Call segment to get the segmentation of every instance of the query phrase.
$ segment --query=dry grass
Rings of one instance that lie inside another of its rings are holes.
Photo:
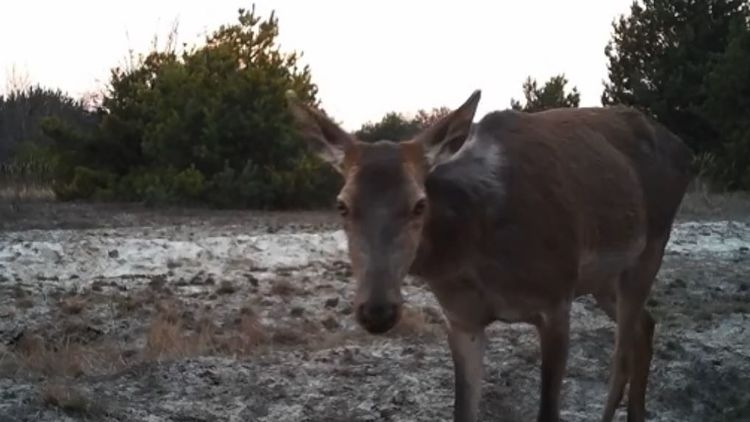
[[[40,336],[36,335],[24,335],[19,342],[17,346],[17,355],[23,368],[50,376],[67,376],[76,377],[82,375],[84,372],[85,361],[82,348],[78,345],[67,342],[63,343],[59,348],[48,345],[46,341]]]
[[[21,185],[9,185],[5,184],[0,187],[0,201],[23,202],[46,201],[51,201],[55,200],[55,195],[52,189],[48,187],[29,186]]]
[[[686,194],[681,204],[678,215],[679,217],[687,219],[700,218],[719,218],[723,219],[746,218],[750,213],[750,194],[738,192],[736,193],[710,193],[699,189],[695,189]]]
[[[144,358],[150,360],[175,359],[209,354],[238,355],[245,355],[256,352],[260,346],[268,343],[269,339],[265,329],[252,309],[247,307],[240,310],[239,315],[232,323],[222,327],[215,324],[212,318],[204,317],[196,322],[191,321],[190,314],[181,310],[178,305],[171,304],[166,306],[161,306],[161,311],[150,324],[147,330]]]
[[[116,305],[119,310],[122,314],[127,315],[141,308],[142,302],[129,295],[124,296],[118,296],[116,300]]]
[[[275,295],[280,296],[290,296],[298,293],[298,288],[294,285],[289,280],[285,278],[281,278],[274,281],[273,285],[271,287],[270,292]]]
[[[442,319],[437,311],[431,308],[419,308],[407,307],[403,309],[400,320],[390,333],[390,335],[398,337],[437,337],[443,333],[443,328]]]
[[[144,358],[151,360],[156,360],[182,358],[203,354],[211,349],[211,339],[212,337],[211,326],[207,326],[195,333],[190,331],[185,328],[181,321],[175,321],[163,315],[159,315],[148,327],[146,338],[146,345],[144,351]]]
[[[26,297],[29,295],[28,294],[24,288],[19,285],[17,285],[13,287],[13,297],[17,299],[21,299]]]
[[[271,341],[274,346],[309,346],[314,339],[319,336],[316,335],[320,330],[310,322],[304,326],[293,326],[279,327],[274,330],[271,335]]]
[[[62,377],[75,378],[83,375],[111,373],[144,361],[158,361],[208,355],[242,356],[261,352],[277,344],[300,343],[310,330],[302,329],[294,333],[297,340],[291,341],[290,330],[280,330],[269,333],[253,310],[248,307],[242,308],[231,322],[221,325],[211,314],[196,318],[190,308],[177,300],[168,300],[155,303],[156,316],[145,326],[145,344],[142,350],[123,351],[124,344],[115,337],[108,337],[96,331],[92,334],[88,324],[84,323],[73,324],[66,321],[64,326],[54,326],[56,335],[47,340],[41,335],[28,332],[23,334],[16,343],[7,348],[0,349],[0,373],[10,375],[26,372],[51,377]],[[53,341],[57,336],[65,338],[59,342]]]
[[[141,337],[142,343],[128,336],[126,341],[116,333],[108,335],[83,317],[62,319],[61,323],[42,329],[43,336],[27,332],[12,346],[0,354],[0,370],[4,373],[23,371],[53,377],[75,377],[86,375],[111,373],[142,362],[170,360],[210,355],[230,356],[235,357],[262,354],[281,348],[300,348],[311,350],[334,347],[350,340],[363,341],[368,340],[342,330],[340,318],[344,318],[340,313],[329,309],[322,316],[309,319],[302,312],[290,322],[283,318],[270,325],[264,325],[252,306],[243,306],[233,315],[211,306],[196,307],[174,296],[155,295],[153,289],[146,288],[142,291],[110,297],[112,315],[118,319],[134,320],[133,312],[151,319],[137,326],[133,334]],[[439,311],[415,307],[404,309],[401,319],[390,335],[398,337],[435,337],[441,332]],[[94,297],[70,294],[57,302],[60,310],[65,315],[94,315],[92,307]],[[300,291],[288,278],[279,278],[271,289],[272,293],[282,296],[290,296]],[[30,297],[19,288],[16,295],[24,300]],[[225,283],[220,283],[217,289],[221,290]],[[143,344],[134,349],[132,344]]]
[[[93,306],[100,302],[98,295],[67,294],[56,302],[60,315],[71,316],[25,332],[11,346],[0,346],[0,374],[15,376],[41,375],[47,378],[74,378],[86,375],[100,375],[109,374],[143,363],[211,355],[217,356],[244,357],[269,353],[282,348],[318,350],[337,346],[350,340],[368,341],[341,330],[341,314],[328,307],[324,315],[310,319],[303,313],[289,322],[284,316],[270,325],[264,324],[253,306],[243,306],[233,315],[208,302],[201,307],[172,295],[158,294],[149,286],[140,291],[101,297],[101,303],[110,303],[108,315],[115,319],[109,327],[123,326],[127,332],[113,332],[103,327],[101,309]],[[397,335],[423,335],[431,333],[435,328],[423,310],[406,310],[404,318],[396,329]],[[279,278],[272,288],[274,295],[289,296],[301,291],[288,278]],[[32,298],[19,287],[14,293],[20,301]],[[225,283],[219,283],[217,289],[221,290]]]
[[[252,353],[258,351],[261,346],[268,343],[269,338],[265,328],[262,325],[254,313],[241,313],[235,328],[228,336],[221,340],[219,349],[222,353],[230,355],[247,355]]]
[[[60,308],[63,313],[71,315],[76,315],[81,313],[85,308],[87,304],[87,299],[82,296],[72,296],[64,298],[60,301]]]
[[[338,347],[350,341],[363,341],[365,342],[372,339],[369,334],[363,334],[361,333],[354,336],[344,334],[340,332],[328,332],[324,334],[315,336],[314,341],[310,341],[306,346],[309,350],[323,350]]]
[[[99,408],[94,401],[88,399],[81,391],[70,385],[57,383],[51,383],[42,386],[40,390],[40,398],[43,404],[48,407],[57,408],[72,416],[91,416],[99,412]]]
[[[206,332],[197,336],[185,327],[184,314],[182,304],[177,301],[163,301],[156,304],[157,315],[148,326],[146,334],[146,342],[144,353],[144,358],[156,360],[178,358],[192,356],[200,353],[206,349],[207,345],[196,341],[200,338],[205,342]]]
[[[34,300],[29,297],[20,297],[22,298],[17,298],[15,302],[18,309],[29,309],[33,307],[34,305]]]
[[[102,342],[94,344],[85,344],[67,337],[58,343],[51,343],[39,335],[31,334],[24,334],[17,343],[2,355],[2,367],[3,373],[26,371],[52,377],[77,377],[85,374],[106,373],[122,368],[127,364],[122,360],[120,350],[110,343]]]

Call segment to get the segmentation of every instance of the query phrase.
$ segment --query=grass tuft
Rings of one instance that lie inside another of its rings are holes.
[[[91,416],[99,412],[98,406],[92,401],[87,398],[81,391],[70,385],[55,383],[49,383],[41,387],[40,396],[42,402],[45,406],[53,408],[58,408],[70,416]]]
[[[396,337],[436,337],[442,334],[443,325],[438,313],[433,308],[421,308],[405,307],[402,312],[401,318],[390,334]]]
[[[71,315],[76,315],[81,313],[86,307],[87,301],[84,297],[80,296],[70,296],[62,299],[60,303],[60,307],[63,313]]]
[[[280,296],[290,296],[296,294],[298,291],[297,287],[292,284],[288,279],[284,278],[282,279],[278,279],[274,281],[271,287],[270,292],[275,295]]]

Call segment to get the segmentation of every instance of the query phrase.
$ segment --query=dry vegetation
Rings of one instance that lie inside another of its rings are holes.
[[[40,391],[40,397],[43,404],[49,407],[58,408],[69,415],[82,416],[92,416],[99,412],[98,407],[94,401],[90,399],[81,391],[74,386],[67,383],[50,383],[43,386]]]
[[[451,373],[444,336],[443,314],[421,295],[422,285],[409,279],[404,288],[411,293],[396,328],[384,336],[369,336],[355,325],[350,300],[353,287],[347,262],[337,259],[304,267],[283,267],[272,271],[242,268],[233,272],[203,273],[204,267],[192,268],[183,261],[168,261],[162,274],[148,275],[133,273],[112,277],[78,274],[71,278],[56,273],[23,277],[0,274],[0,361],[0,380],[29,387],[24,403],[36,400],[32,412],[49,412],[46,420],[61,420],[48,415],[63,413],[88,420],[144,420],[128,412],[133,409],[174,416],[174,420],[216,420],[223,410],[211,410],[192,419],[175,407],[160,412],[150,399],[133,404],[119,385],[137,385],[137,393],[153,398],[146,374],[171,370],[162,387],[171,393],[169,403],[191,403],[197,408],[212,405],[203,397],[180,389],[183,377],[199,377],[195,392],[223,400],[222,407],[245,401],[247,393],[266,402],[285,401],[275,394],[300,394],[309,403],[319,403],[321,415],[337,406],[369,400],[367,391],[399,389],[404,397],[412,397],[416,402],[382,402],[413,420],[440,420],[416,413],[435,410],[435,403],[450,403],[450,389],[441,389]],[[703,260],[670,255],[659,290],[649,303],[665,328],[656,355],[670,357],[654,367],[671,369],[656,373],[654,407],[673,409],[680,394],[674,380],[703,380],[718,389],[724,377],[742,373],[741,359],[728,355],[728,348],[718,348],[705,355],[723,356],[721,371],[692,373],[693,361],[704,355],[692,351],[716,346],[722,323],[732,328],[737,315],[747,315],[747,281],[735,282],[748,265],[736,260],[729,268],[720,259]],[[493,409],[504,409],[499,397],[518,397],[518,391],[536,391],[538,386],[528,375],[537,373],[538,358],[535,333],[502,326],[491,351],[495,365],[488,380]],[[584,355],[573,355],[571,362],[572,397],[588,407],[591,379],[603,380],[612,336],[609,321],[604,329],[593,327],[576,333],[592,345]],[[683,202],[682,219],[697,216],[720,219],[750,209],[742,196],[716,196],[693,193]],[[100,236],[137,237],[150,230],[164,230],[146,237],[180,236],[185,234],[151,224],[140,233],[117,228]],[[716,397],[700,396],[699,401],[717,406],[739,407],[724,403],[722,397],[735,400],[742,395],[721,391]],[[234,235],[236,228],[203,229],[203,219],[194,236]],[[122,259],[124,249],[108,246],[92,252],[110,260]],[[96,242],[98,232],[76,232],[72,241]],[[532,408],[534,394],[524,393],[519,400]],[[244,420],[257,420],[264,411],[252,410]],[[105,389],[110,400],[100,405],[99,388]],[[584,325],[604,316],[586,313]],[[372,389],[358,389],[364,376]],[[685,374],[672,380],[675,366]],[[213,376],[224,377],[221,385],[212,383]],[[282,422],[301,420],[290,413]],[[362,414],[377,414],[363,407]],[[514,391],[504,391],[507,381]],[[363,416],[345,420],[370,420]],[[32,235],[17,241],[23,245]],[[689,341],[692,348],[678,346]],[[30,412],[24,404],[19,412]]]
[[[271,289],[271,293],[275,295],[282,296],[286,297],[294,294],[298,292],[297,287],[288,279],[284,278],[280,278],[275,280]]]
[[[32,330],[24,330],[0,354],[0,370],[7,375],[24,373],[69,379],[84,375],[109,374],[140,364],[201,356],[248,357],[287,347],[317,350],[350,341],[362,340],[366,335],[342,335],[340,318],[347,318],[351,311],[346,306],[336,314],[335,309],[341,301],[336,297],[325,300],[325,308],[330,312],[318,320],[307,318],[302,310],[292,307],[289,313],[295,319],[282,323],[264,324],[252,305],[240,306],[228,311],[223,305],[198,307],[177,296],[162,283],[151,282],[140,291],[124,292],[105,283],[93,283],[89,292],[66,295],[54,302],[59,311],[53,320]],[[436,337],[442,333],[442,320],[439,311],[429,307],[405,307],[400,323],[388,336],[393,337]],[[269,291],[287,301],[298,295],[308,294],[284,277],[272,281]],[[103,323],[113,329],[106,333],[100,327],[103,321],[96,321],[97,308],[107,308],[111,320]],[[238,295],[238,287],[229,282],[222,282],[216,290],[224,296]],[[16,306],[21,307],[20,301],[32,301],[24,290],[17,289]],[[118,332],[118,327],[139,322],[140,326],[132,327],[126,332]]]
[[[216,323],[217,319],[208,313],[198,318],[175,301],[159,306],[160,311],[149,324],[146,335],[146,340],[143,356],[146,361],[212,355],[247,356],[260,350],[260,346],[268,344],[269,336],[255,313],[248,307],[241,308],[234,319],[220,325]]]
[[[391,335],[399,337],[428,337],[437,338],[443,334],[445,326],[443,322],[443,318],[440,312],[433,308],[428,306],[418,308],[413,306],[408,306],[403,309],[401,318],[398,323],[394,328]]]
[[[680,208],[678,218],[685,219],[717,219],[715,218],[745,220],[750,216],[750,194],[742,192],[730,193],[712,193],[704,189],[699,188],[695,188],[687,194],[683,200]]]
[[[20,213],[25,211],[32,204],[55,201],[55,194],[50,184],[32,177],[17,176],[16,177],[0,174],[0,218],[4,213]]]
[[[188,280],[170,280],[162,275],[152,277],[145,287],[139,290],[123,290],[122,286],[100,280],[92,282],[88,291],[67,293],[52,301],[58,311],[55,318],[45,325],[20,333],[14,341],[0,349],[0,372],[17,374],[23,372],[53,377],[74,378],[83,375],[112,373],[142,363],[202,356],[229,356],[250,357],[281,347],[305,348],[311,350],[329,347],[348,341],[358,341],[367,336],[341,334],[341,320],[351,317],[351,308],[337,296],[324,299],[323,314],[308,315],[303,307],[288,305],[296,298],[313,294],[301,287],[299,280],[282,273],[268,281],[267,298],[258,292],[258,280],[252,277],[242,281],[224,280],[217,282],[209,276],[198,274]],[[439,339],[443,334],[444,324],[441,312],[433,308],[407,305],[397,326],[386,337]],[[685,217],[750,213],[750,200],[744,195],[710,195],[697,190],[686,196],[681,212]],[[9,317],[35,308],[40,298],[34,297],[21,286],[12,289],[14,305],[0,309],[0,316]],[[291,317],[289,321],[266,323],[256,311],[257,303],[229,304],[236,296],[254,297],[267,306],[274,306]],[[102,307],[109,308],[107,325],[112,328],[105,333],[91,320]],[[182,286],[205,286],[206,291],[190,294],[190,302],[176,292]],[[351,274],[339,263],[334,263],[331,270],[343,277]],[[277,297],[282,301],[275,305],[270,297]],[[125,334],[118,327],[127,327]]]
[[[81,340],[68,335],[58,342],[46,340],[41,334],[23,333],[20,338],[5,351],[1,359],[4,363],[1,370],[7,375],[11,374],[18,375],[22,371],[34,375],[41,375],[49,377],[70,377],[74,378],[86,374],[110,373],[124,367],[127,363],[122,358],[122,352],[114,343],[105,341],[87,344]]]
[[[85,297],[79,296],[70,296],[72,297],[67,297],[61,300],[60,305],[61,310],[65,313],[72,315],[79,314],[83,311],[86,306],[87,301]]]
[[[52,201],[55,199],[55,195],[53,191],[50,187],[44,186],[11,185],[0,183],[0,201],[11,201],[14,203],[19,203],[43,201]]]

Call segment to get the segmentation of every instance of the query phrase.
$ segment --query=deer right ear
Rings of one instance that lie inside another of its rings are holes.
[[[425,152],[425,157],[429,168],[431,168],[453,155],[464,144],[472,130],[472,123],[481,95],[481,90],[475,90],[461,106],[440,119],[435,123],[415,136],[413,141],[422,145]]]
[[[325,115],[300,101],[294,92],[290,90],[286,93],[287,102],[296,127],[302,137],[310,146],[315,154],[328,163],[340,173],[344,173],[343,164],[346,151],[354,145],[354,138]]]

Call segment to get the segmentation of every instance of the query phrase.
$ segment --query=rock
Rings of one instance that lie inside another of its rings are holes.
[[[671,287],[680,288],[685,288],[686,286],[686,284],[684,280],[680,278],[675,278],[670,284]]]
[[[334,318],[330,316],[329,316],[322,321],[322,325],[327,329],[331,331],[333,331],[340,328],[340,323]]]
[[[339,303],[339,298],[337,297],[333,297],[326,300],[324,306],[327,308],[335,308]]]
[[[155,290],[161,290],[164,286],[166,283],[166,276],[162,274],[158,274],[151,277],[149,284],[150,288],[154,289]]]
[[[258,287],[259,283],[259,281],[254,275],[250,274],[246,274],[245,276],[248,282],[254,287]]]
[[[219,294],[228,295],[226,294],[231,294],[235,293],[237,289],[236,288],[230,281],[226,280],[222,281],[216,292]]]
[[[111,258],[118,258],[119,256],[119,252],[116,250],[112,250],[108,252],[108,256]]]
[[[197,273],[192,277],[188,280],[188,284],[191,285],[199,285],[208,284],[206,281],[206,274],[202,271],[200,271]]]

